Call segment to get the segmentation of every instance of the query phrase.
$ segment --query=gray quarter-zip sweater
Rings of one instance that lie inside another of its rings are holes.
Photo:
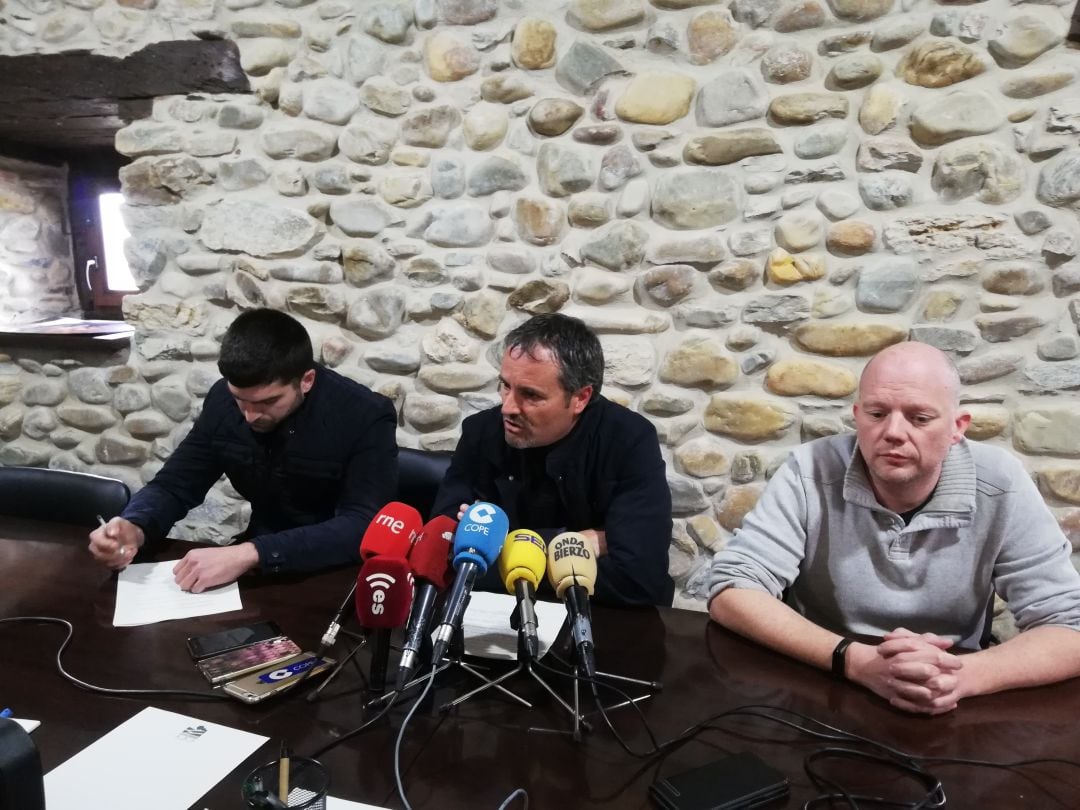
[[[1006,451],[964,440],[951,448],[932,497],[906,526],[899,515],[876,502],[853,433],[815,440],[796,449],[770,481],[762,497],[725,548],[714,556],[710,572],[710,598],[729,586],[762,590],[784,600],[812,622],[841,633],[880,635],[901,626],[916,632],[935,632],[970,650],[981,647],[988,638],[989,609],[995,589],[1007,602],[1021,630],[1042,625],[1063,625],[1080,631],[1080,575],[1070,562],[1070,546],[1021,463]]]

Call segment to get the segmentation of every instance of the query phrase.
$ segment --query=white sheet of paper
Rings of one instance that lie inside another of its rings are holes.
[[[235,582],[198,594],[183,591],[174,581],[173,570],[177,561],[131,564],[119,573],[113,625],[117,627],[139,626],[169,620],[222,613],[242,609],[238,586]]]
[[[508,594],[473,592],[463,622],[465,649],[468,654],[486,658],[503,659],[517,659],[517,631],[512,629],[509,622],[511,614],[516,608],[516,598]],[[540,653],[542,657],[554,642],[566,618],[566,610],[562,604],[538,601],[534,603],[537,619]]]
[[[326,805],[327,810],[384,810],[383,808],[373,805],[340,799],[328,795]]]
[[[17,723],[28,733],[33,731],[41,725],[40,721],[16,718],[12,718]]]
[[[55,810],[186,810],[269,738],[155,708],[149,706],[44,776],[46,807]]]

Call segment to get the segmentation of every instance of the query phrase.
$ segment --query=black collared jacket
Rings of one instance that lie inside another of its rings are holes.
[[[568,437],[548,454],[546,472],[555,481],[565,512],[565,530],[604,529],[608,553],[598,559],[598,573],[594,597],[597,602],[616,605],[671,605],[675,588],[668,572],[668,554],[672,531],[671,498],[655,428],[646,418],[599,396],[588,405]],[[505,443],[499,406],[468,417],[462,424],[462,434],[431,513],[455,516],[460,504],[480,500],[496,503],[508,513],[511,529],[522,528],[516,514],[521,483],[513,474],[519,468],[514,449]]]
[[[161,539],[188,511],[202,503],[207,491],[224,473],[236,491],[251,503],[251,519],[241,538],[251,540],[258,550],[261,570],[268,573],[309,571],[358,561],[360,540],[374,514],[395,496],[397,485],[396,415],[391,401],[327,368],[316,366],[316,380],[301,406],[271,433],[257,435],[250,429],[222,379],[209,390],[195,424],[150,483],[134,495],[122,516],[143,528],[149,543]]]

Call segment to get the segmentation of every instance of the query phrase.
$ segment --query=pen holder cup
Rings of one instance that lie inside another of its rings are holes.
[[[293,810],[325,810],[327,793],[329,788],[329,775],[324,766],[316,760],[302,757],[292,757],[289,762],[289,773],[287,791],[287,801],[282,801],[279,794],[280,761],[276,760],[256,768],[246,777],[242,786],[242,795],[247,807],[262,810],[289,808]]]

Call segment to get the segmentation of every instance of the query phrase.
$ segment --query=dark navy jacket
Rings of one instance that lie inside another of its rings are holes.
[[[670,491],[655,429],[646,418],[598,396],[585,409],[570,434],[547,455],[546,472],[556,484],[565,513],[565,530],[603,529],[606,534],[607,554],[599,558],[594,600],[615,605],[670,605],[675,590],[668,572],[668,555],[672,528]],[[456,516],[460,504],[482,499],[497,504],[507,512],[511,529],[522,528],[516,514],[521,482],[514,477],[519,452],[505,443],[500,408],[495,407],[466,418],[450,467],[441,485],[431,514]]]
[[[316,379],[303,404],[271,433],[257,434],[249,428],[222,379],[210,389],[196,423],[151,482],[134,496],[121,516],[142,527],[149,543],[159,540],[192,508],[200,504],[210,488],[224,473],[238,493],[251,503],[251,520],[241,539],[250,539],[258,549],[261,571],[268,573],[309,571],[358,561],[360,540],[374,514],[395,496],[397,481],[396,414],[388,399],[328,369],[316,365]]]

